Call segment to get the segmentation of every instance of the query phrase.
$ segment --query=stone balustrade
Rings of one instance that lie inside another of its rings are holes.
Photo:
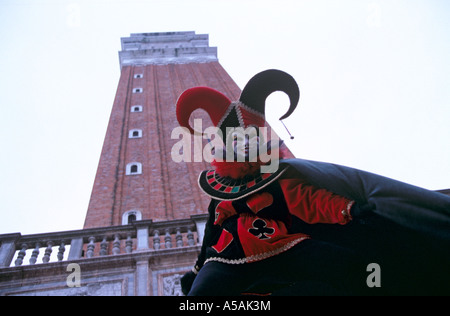
[[[103,256],[110,256],[147,251],[161,252],[169,249],[196,246],[201,244],[204,225],[208,215],[193,215],[190,219],[156,222],[149,220],[137,221],[127,225],[96,228],[59,232],[25,235],[18,233],[0,235],[0,268],[19,266],[27,264],[31,265],[48,263],[52,261],[87,259]]]

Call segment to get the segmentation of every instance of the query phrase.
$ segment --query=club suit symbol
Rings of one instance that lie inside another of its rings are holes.
[[[255,236],[260,239],[267,239],[271,238],[271,237],[267,235],[272,235],[275,231],[276,230],[270,227],[267,227],[267,223],[262,219],[256,219],[253,223],[253,228],[250,228],[248,231]]]

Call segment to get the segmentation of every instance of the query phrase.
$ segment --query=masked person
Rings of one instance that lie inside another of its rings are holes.
[[[366,172],[338,165],[297,159],[284,159],[284,145],[276,139],[266,140],[265,100],[273,91],[284,91],[290,98],[290,107],[281,120],[292,114],[298,103],[300,94],[298,86],[293,77],[279,70],[268,70],[255,75],[244,88],[238,101],[233,102],[220,92],[206,87],[197,87],[186,90],[177,101],[177,118],[181,126],[193,131],[188,122],[191,113],[200,107],[206,111],[222,137],[223,145],[216,148],[212,169],[203,171],[199,178],[199,186],[211,199],[201,252],[195,265],[181,280],[184,293],[190,295],[230,295],[253,294],[292,295],[343,295],[440,293],[450,288],[445,277],[438,280],[439,273],[444,273],[450,262],[447,248],[450,243],[450,198],[442,194],[422,189]],[[374,262],[383,270],[383,285],[369,282],[367,266]],[[425,255],[430,261],[422,260]]]

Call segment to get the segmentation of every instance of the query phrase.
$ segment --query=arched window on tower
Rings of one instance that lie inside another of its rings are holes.
[[[138,129],[134,129],[129,131],[129,138],[141,138],[142,136],[142,130]]]
[[[135,222],[136,220],[136,215],[134,214],[129,214],[128,217],[128,222],[129,224]]]
[[[142,164],[138,162],[134,162],[127,164],[126,169],[126,175],[133,175],[142,174]]]
[[[143,110],[143,106],[141,105],[133,105],[131,108],[131,112],[142,112]]]
[[[124,213],[123,212],[122,219],[122,225],[126,225],[131,224],[136,221],[142,220],[142,214],[140,211],[136,210],[131,210]]]

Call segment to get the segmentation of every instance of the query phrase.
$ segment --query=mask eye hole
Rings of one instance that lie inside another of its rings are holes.
[[[244,139],[244,135],[242,133],[236,132],[232,134],[232,140],[235,141],[243,141]]]

